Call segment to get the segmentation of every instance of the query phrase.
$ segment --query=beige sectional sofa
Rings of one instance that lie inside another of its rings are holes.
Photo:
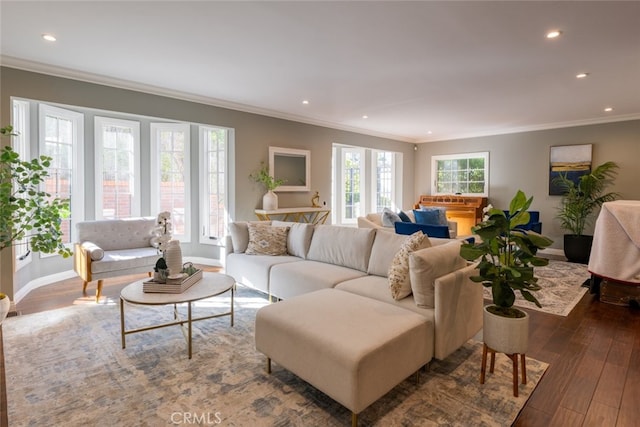
[[[249,239],[247,222],[232,223],[226,245],[225,272],[235,278],[238,283],[266,293],[270,296],[285,299],[323,289],[337,289],[390,304],[421,315],[432,320],[434,345],[430,358],[444,359],[462,345],[482,328],[482,287],[468,279],[476,268],[465,263],[458,255],[460,240],[429,238],[432,247],[419,250],[409,256],[411,279],[430,295],[432,303],[417,305],[414,294],[397,301],[391,295],[387,273],[394,257],[407,237],[373,229],[291,223],[273,221],[272,226],[290,226],[287,240],[287,255],[276,256],[264,255],[249,255],[245,253]]]

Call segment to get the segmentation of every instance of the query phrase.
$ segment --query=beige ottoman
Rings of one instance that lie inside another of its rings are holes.
[[[426,317],[380,301],[334,289],[325,289],[295,297],[261,308],[256,315],[255,336],[256,349],[268,356],[268,372],[272,360],[295,374],[352,411],[352,424],[357,424],[357,414],[374,402],[430,361],[434,350],[433,324]]]

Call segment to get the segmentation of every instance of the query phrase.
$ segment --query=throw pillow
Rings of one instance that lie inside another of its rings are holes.
[[[287,255],[287,238],[289,227],[274,227],[267,225],[248,223],[249,238],[249,242],[245,253],[255,255]]]
[[[400,211],[399,210],[398,215],[400,218],[401,222],[413,222],[409,216],[404,211]]]
[[[234,222],[229,224],[229,233],[231,237],[231,242],[233,249],[233,253],[243,253],[246,251],[249,241],[248,222],[242,221]],[[270,225],[272,221],[253,221],[254,223],[264,225]]]
[[[400,222],[401,220],[400,216],[388,208],[384,208],[381,216],[382,222],[383,227],[393,227],[395,222]]]
[[[277,227],[290,227],[287,239],[287,250],[290,255],[302,258],[306,258],[310,245],[315,225],[306,223],[289,222],[273,220],[272,222],[272,226]]]
[[[434,207],[422,207],[418,210],[414,210],[414,214],[416,219],[416,223],[431,225],[442,225],[447,226],[448,224],[446,216],[446,211],[444,208]]]
[[[433,308],[435,305],[434,301],[435,297],[435,280],[440,277],[466,266],[466,261],[459,255],[460,249],[461,241],[455,240],[452,242],[413,252],[409,256],[409,272],[411,287],[416,305],[426,308]]]
[[[401,247],[394,257],[388,272],[389,284],[392,296],[396,300],[402,299],[410,295],[412,291],[409,273],[409,254],[414,251],[431,246],[427,236],[420,231],[418,231],[407,238]]]
[[[104,255],[104,250],[97,245],[95,243],[86,241],[82,243],[82,247],[87,250],[87,251],[90,255],[90,258],[94,261],[98,261],[103,259]]]

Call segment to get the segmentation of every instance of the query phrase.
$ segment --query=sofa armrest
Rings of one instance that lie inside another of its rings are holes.
[[[358,228],[380,228],[380,226],[363,216],[361,216],[357,218],[357,224]]]
[[[225,237],[224,248],[225,248],[224,253],[225,253],[225,257],[232,253],[233,253],[233,246],[232,239],[230,234],[227,234]]]
[[[79,243],[74,243],[74,270],[84,281],[88,282],[92,281],[91,276],[91,265],[92,261],[91,256],[89,250]]]
[[[451,220],[447,221],[449,230],[449,236],[451,239],[455,239],[457,237],[457,233],[458,225],[456,221],[449,221]]]
[[[479,283],[472,282],[469,278],[476,273],[476,264],[472,264],[436,279],[435,284],[435,358],[441,360],[445,358],[461,346],[478,332],[483,326],[483,286]]]

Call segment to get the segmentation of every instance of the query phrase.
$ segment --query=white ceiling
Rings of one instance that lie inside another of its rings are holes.
[[[1,1],[1,60],[3,65],[148,91],[222,106],[412,142],[420,142],[640,118],[640,2],[519,2],[362,2],[267,2],[158,1],[116,2]],[[556,40],[545,39],[546,31],[558,28],[564,33]],[[52,33],[59,39],[53,43],[42,40],[42,33]],[[575,79],[578,72],[589,72],[587,79]],[[606,106],[615,107],[611,113],[603,112]]]

